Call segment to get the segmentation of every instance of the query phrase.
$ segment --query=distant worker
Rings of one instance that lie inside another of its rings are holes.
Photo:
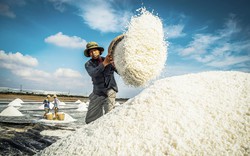
[[[85,121],[87,124],[97,119],[103,115],[103,108],[105,113],[105,114],[112,110],[113,109],[115,104],[116,94],[118,92],[118,88],[114,77],[114,72],[116,72],[116,70],[113,64],[112,56],[109,54],[105,57],[103,57],[99,56],[103,53],[104,49],[103,47],[99,47],[97,43],[95,42],[90,42],[86,45],[86,49],[84,51],[84,55],[87,57],[91,57],[91,59],[85,63],[85,68],[88,73],[92,79],[93,87],[93,91],[89,96],[89,100],[90,100],[86,117]]]
[[[53,109],[54,109],[55,116],[57,116],[57,111],[58,113],[60,101],[58,99],[56,94],[52,97],[54,97],[54,105]]]
[[[48,112],[49,114],[50,108],[50,104],[48,96],[43,102],[44,106],[44,112],[45,110],[44,117],[45,119]]]

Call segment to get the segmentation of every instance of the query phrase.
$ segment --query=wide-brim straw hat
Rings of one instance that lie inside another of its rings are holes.
[[[89,50],[94,49],[98,49],[100,52],[100,56],[104,50],[104,48],[99,46],[98,45],[96,42],[89,42],[90,43],[87,43],[85,51],[84,49],[84,54],[86,57],[90,57],[89,52]]]

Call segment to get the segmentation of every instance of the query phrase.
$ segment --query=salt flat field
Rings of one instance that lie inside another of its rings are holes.
[[[14,103],[15,106],[10,106],[11,101],[1,100],[0,105],[0,126],[1,124],[0,130],[1,134],[0,139],[0,155],[32,155],[45,148],[53,143],[57,140],[70,134],[80,127],[85,126],[85,117],[87,110],[87,106],[85,102],[78,101],[74,102],[60,102],[64,105],[59,105],[59,112],[65,112],[65,117],[64,121],[54,120],[47,120],[43,118],[44,111],[42,102],[30,102]],[[3,111],[8,112],[4,115]],[[53,113],[53,110],[49,111]]]

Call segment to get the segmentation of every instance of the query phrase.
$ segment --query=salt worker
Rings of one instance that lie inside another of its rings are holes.
[[[87,43],[85,51],[84,49],[84,54],[86,57],[90,57],[92,58],[85,63],[85,68],[92,80],[93,86],[93,90],[91,94],[89,96],[89,100],[90,100],[87,113],[85,120],[87,124],[97,119],[103,115],[103,108],[105,114],[109,112],[113,109],[115,104],[116,94],[118,92],[118,88],[114,77],[114,72],[117,72],[113,63],[112,57],[110,53],[105,57],[101,56],[104,50],[104,48],[99,46],[96,42],[91,42]]]
[[[59,99],[58,99],[56,94],[53,95],[54,101],[54,105],[53,109],[54,109],[55,116],[57,116],[57,114],[59,107],[59,103],[60,103]]]
[[[44,112],[45,110],[44,117],[45,119],[48,112],[49,114],[50,108],[50,104],[49,100],[50,96],[48,95],[46,99],[43,101],[44,107]]]

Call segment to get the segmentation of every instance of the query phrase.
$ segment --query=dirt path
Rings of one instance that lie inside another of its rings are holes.
[[[46,97],[46,95],[35,95],[25,94],[5,93],[0,93],[0,100],[4,101],[8,100],[6,101],[11,101],[17,98],[18,98],[24,101],[40,101],[42,102]],[[58,99],[61,101],[66,102],[74,102],[78,100],[85,101],[89,100],[88,99],[88,97],[80,96],[62,96],[58,95]],[[51,96],[53,96],[52,94]]]

